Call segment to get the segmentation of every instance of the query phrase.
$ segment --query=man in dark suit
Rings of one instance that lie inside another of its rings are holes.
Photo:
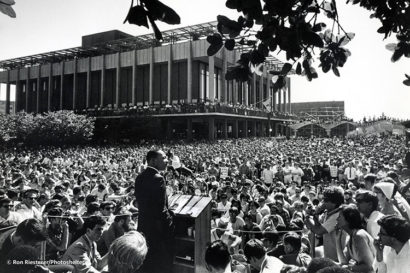
[[[146,238],[148,247],[148,252],[145,260],[139,272],[148,273],[164,273],[172,271],[172,267],[174,252],[174,227],[172,217],[172,212],[169,211],[168,204],[168,199],[166,193],[166,183],[164,177],[159,173],[167,167],[167,157],[163,151],[159,150],[152,150],[147,153],[146,159],[148,166],[136,179],[135,186],[135,194],[138,205],[139,212],[138,231],[142,232]]]

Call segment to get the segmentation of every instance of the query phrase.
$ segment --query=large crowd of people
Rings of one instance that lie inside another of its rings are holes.
[[[139,233],[139,216],[147,220],[148,215],[138,215],[143,203],[145,212],[153,201],[144,197],[144,185],[136,182],[137,176],[150,167],[150,151],[161,150],[167,155],[163,160],[167,168],[162,174],[166,182],[166,195],[183,194],[207,196],[211,198],[211,230],[199,230],[195,232],[209,232],[212,237],[208,247],[203,250],[208,272],[355,272],[406,273],[410,272],[410,185],[410,151],[403,138],[391,136],[372,136],[353,139],[252,138],[219,140],[215,142],[202,141],[191,143],[160,143],[150,142],[132,145],[72,147],[47,147],[32,149],[20,147],[2,150],[0,154],[0,272],[138,272],[143,266],[152,240],[159,240],[154,233],[146,237]]]

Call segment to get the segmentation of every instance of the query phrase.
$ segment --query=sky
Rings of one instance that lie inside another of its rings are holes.
[[[367,117],[380,116],[383,112],[386,116],[404,119],[410,119],[410,88],[402,84],[406,73],[410,75],[410,58],[403,58],[394,64],[390,60],[392,53],[384,48],[386,44],[395,41],[394,37],[384,41],[382,35],[375,32],[381,25],[378,20],[369,18],[370,12],[357,6],[346,5],[344,1],[337,1],[340,21],[345,30],[357,34],[347,47],[352,53],[344,67],[339,69],[341,77],[337,77],[331,72],[325,74],[319,71],[319,78],[309,83],[305,77],[297,76],[291,76],[291,102],[324,101],[345,101],[345,108],[346,116],[358,120]],[[57,50],[80,46],[82,36],[98,32],[117,29],[133,35],[145,34],[152,32],[145,28],[123,23],[130,6],[131,0],[17,0],[13,7],[18,17],[14,19],[0,13],[0,60],[8,59]],[[215,21],[217,15],[222,14],[234,19],[238,17],[238,13],[225,7],[225,0],[162,0],[165,4],[169,5],[181,16],[181,24],[173,26],[159,23],[159,29],[164,30],[207,22]],[[5,86],[1,86],[0,100],[5,100]]]

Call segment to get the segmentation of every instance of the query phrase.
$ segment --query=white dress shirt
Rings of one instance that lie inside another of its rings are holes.
[[[393,248],[385,246],[383,253],[383,261],[379,262],[375,258],[373,265],[374,271],[380,273],[410,273],[410,241],[408,241],[403,247],[398,254]]]
[[[374,239],[378,238],[379,230],[380,232],[380,227],[377,221],[384,216],[384,214],[378,211],[373,211],[367,220],[366,229],[367,231],[373,238]]]

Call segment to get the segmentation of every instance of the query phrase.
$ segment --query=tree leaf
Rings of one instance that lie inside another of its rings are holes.
[[[15,4],[15,1],[13,0],[0,0],[0,3],[3,3],[10,6]]]
[[[302,71],[301,65],[302,64],[298,63],[296,69],[296,73],[297,75],[301,75]]]
[[[10,5],[6,4],[0,3],[0,12],[1,12],[7,15],[12,18],[16,18],[16,14],[14,10]]]
[[[207,40],[210,44],[210,45],[207,50],[207,54],[208,56],[212,56],[216,54],[221,48],[223,45],[223,41],[221,36],[219,33],[215,33],[211,36],[209,36],[208,35]]]
[[[395,51],[397,48],[397,44],[395,43],[390,43],[385,46],[387,50],[391,51]]]
[[[242,26],[237,22],[228,18],[228,17],[222,15],[218,15],[217,18],[218,23],[217,26],[218,31],[222,34],[227,34],[231,37],[229,38],[234,38],[238,36],[242,30]]]
[[[158,0],[144,0],[145,5],[148,11],[152,16],[153,20],[159,20],[165,23],[170,24],[180,24],[180,18],[178,14],[171,8],[164,4]]]
[[[400,47],[396,49],[393,54],[391,58],[391,61],[394,62],[398,61],[403,55],[404,53],[402,49],[402,47],[401,49]]]
[[[144,26],[147,28],[149,28],[147,18],[147,11],[142,6],[138,5],[138,6],[131,7],[124,22],[125,24],[127,21],[131,24],[134,24],[140,26]]]
[[[155,21],[150,14],[148,14],[148,18],[153,29],[154,33],[155,36],[158,41],[162,41],[163,38],[162,35],[161,31],[160,31],[155,22]]]
[[[233,39],[229,39],[225,41],[225,48],[231,51],[232,50],[234,49],[235,45],[235,40]]]
[[[337,77],[340,77],[340,74],[338,68],[334,65],[333,64],[332,69],[334,73]]]
[[[312,29],[313,32],[319,32],[325,29],[326,28],[326,24],[321,22],[322,23],[318,23],[313,26]]]
[[[303,37],[303,39],[307,44],[315,46],[320,48],[324,47],[324,43],[322,39],[317,33],[310,31],[306,31],[302,33]]]
[[[289,63],[285,63],[282,68],[281,74],[283,75],[287,75],[291,70],[292,69],[292,65]]]

